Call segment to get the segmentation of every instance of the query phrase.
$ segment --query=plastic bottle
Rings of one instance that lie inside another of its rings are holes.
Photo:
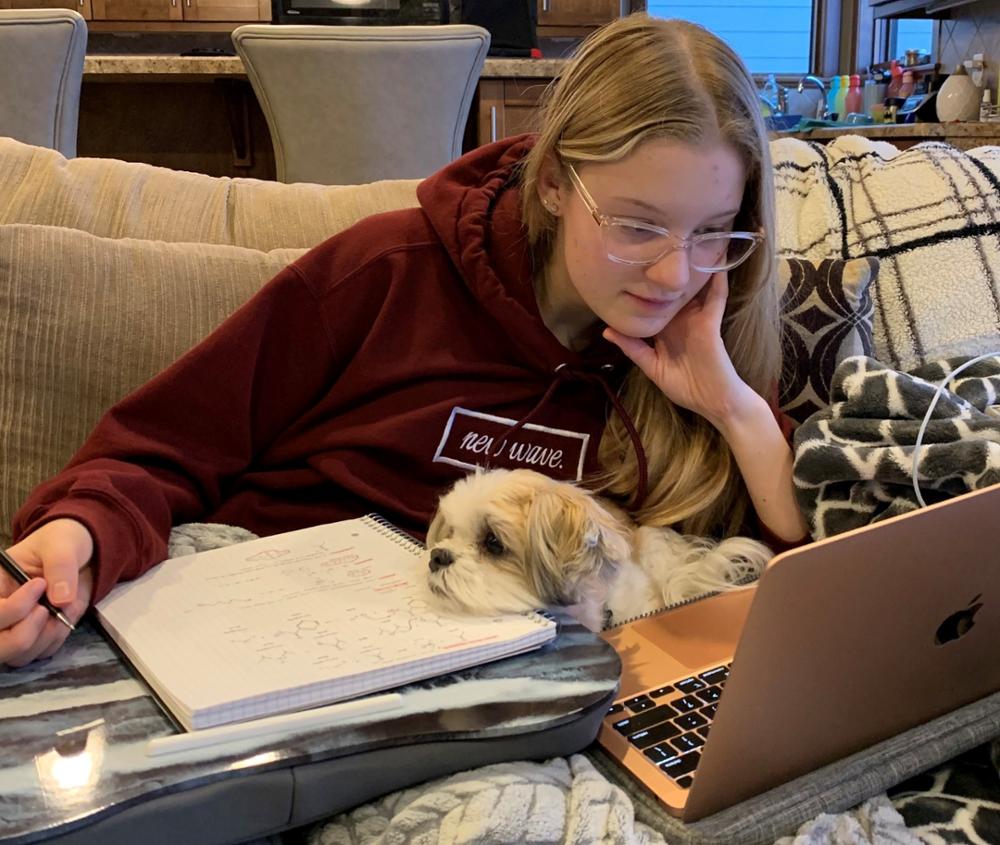
[[[991,109],[992,105],[991,98],[991,91],[988,87],[983,89],[979,118],[980,122],[989,122],[991,115]]]
[[[899,90],[898,96],[904,100],[913,94],[915,89],[915,82],[914,75],[912,71],[907,70],[902,73],[902,81]]]
[[[779,107],[779,88],[774,73],[768,74],[763,90],[763,95],[772,106],[772,112],[777,114]]]
[[[850,86],[850,75],[842,75],[840,78],[840,84],[838,89],[836,103],[837,105],[838,121],[844,121],[847,114],[846,101]]]
[[[833,76],[830,81],[830,86],[827,95],[827,107],[829,116],[832,120],[837,110],[837,95],[839,91],[840,81],[840,76]]]
[[[886,98],[898,98],[900,89],[902,85],[902,70],[894,59],[891,66],[891,77],[887,89]]]
[[[846,114],[857,113],[865,113],[864,102],[861,87],[861,82],[860,75],[852,75],[850,78],[850,86],[845,99],[845,104]]]

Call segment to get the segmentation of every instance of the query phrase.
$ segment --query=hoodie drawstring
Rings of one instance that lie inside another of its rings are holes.
[[[532,420],[541,409],[546,405],[561,382],[573,378],[596,383],[601,386],[626,429],[636,454],[638,475],[635,503],[637,507],[642,505],[647,495],[648,487],[648,470],[645,452],[634,423],[615,392],[601,374],[575,370],[564,363],[556,367],[555,376],[543,395],[533,408],[521,419],[508,429],[502,437],[498,439],[498,446],[487,453],[486,467],[489,468],[490,458],[496,457],[506,441],[513,437]]]

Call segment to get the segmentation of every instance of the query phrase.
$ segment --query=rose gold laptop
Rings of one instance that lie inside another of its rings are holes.
[[[711,597],[603,632],[603,637],[617,649],[624,665],[619,697],[602,723],[598,742],[656,796],[669,812],[691,821],[732,805],[1000,689],[1000,547],[992,530],[1000,520],[1000,484],[778,555],[756,585]]]

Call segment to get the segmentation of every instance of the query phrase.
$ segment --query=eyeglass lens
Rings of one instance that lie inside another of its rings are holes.
[[[654,263],[678,246],[670,237],[649,230],[618,223],[609,223],[602,227],[606,248],[610,257],[628,263]],[[689,249],[689,260],[694,269],[702,271],[716,271],[733,268],[744,261],[753,251],[757,244],[756,238],[743,234],[721,233],[695,238]]]

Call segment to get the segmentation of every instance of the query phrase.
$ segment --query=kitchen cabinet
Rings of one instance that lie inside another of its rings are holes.
[[[181,0],[92,0],[95,20],[163,21],[183,21],[183,10],[180,4]]]
[[[271,5],[270,0],[184,0],[184,19],[191,21],[271,21]]]
[[[237,23],[255,21],[271,21],[271,0],[87,0],[93,4],[93,19],[97,22],[131,23],[142,24],[144,29],[149,24],[158,22],[182,25],[203,22],[220,22]]]
[[[625,0],[537,0],[537,23],[541,34],[554,31],[564,31],[568,28],[576,29],[597,27],[628,13],[629,3]],[[558,27],[558,30],[549,29]]]
[[[538,106],[543,93],[550,79],[502,79],[480,79],[478,97],[476,143],[480,145],[514,135],[537,130]]]
[[[92,20],[92,5],[91,0],[0,0],[0,9],[14,10],[19,9],[55,9],[62,8],[71,9],[78,12],[87,20]]]
[[[874,18],[949,18],[951,9],[979,1],[977,0],[867,0]]]

